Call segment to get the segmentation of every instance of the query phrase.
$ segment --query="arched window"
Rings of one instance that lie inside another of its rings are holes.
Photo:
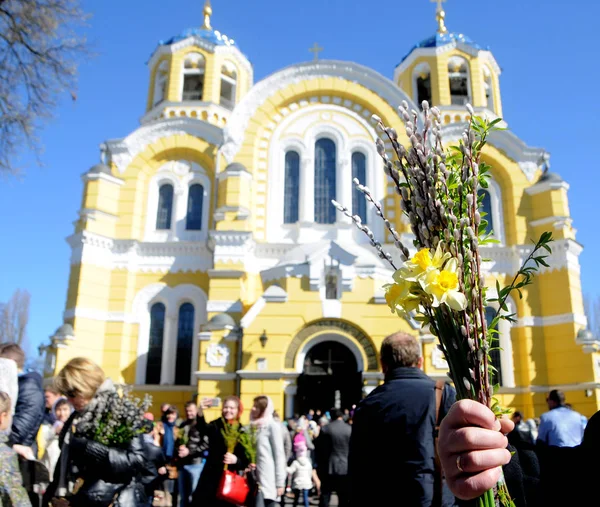
[[[191,380],[192,351],[194,332],[194,306],[190,303],[185,303],[180,306],[178,318],[177,347],[176,354],[175,377],[175,385],[189,385]]]
[[[362,185],[366,185],[366,158],[364,154],[360,152],[354,152],[352,155],[352,179],[357,178]],[[367,223],[366,202],[366,196],[355,187],[353,187],[352,204],[352,211],[353,215],[358,215],[361,219],[363,223]]]
[[[487,220],[486,233],[492,233],[494,230],[494,225],[493,221],[492,208],[491,195],[489,191],[484,189],[479,189],[479,199],[481,199],[480,210],[481,210],[482,220]]]
[[[183,88],[182,99],[185,101],[198,100],[202,100],[203,94],[205,67],[205,60],[202,54],[194,52],[187,54],[184,61],[183,78]]]
[[[169,70],[167,61],[163,60],[159,65],[156,70],[154,78],[153,106],[155,106],[161,102],[166,99],[166,90],[168,79],[168,74]]]
[[[331,224],[335,222],[336,210],[331,201],[336,199],[336,148],[335,144],[331,139],[323,138],[316,141],[315,148],[315,171],[314,194],[314,214],[316,223]]]
[[[194,184],[189,187],[186,221],[186,230],[202,230],[202,217],[204,193],[204,187],[200,184]]]
[[[284,195],[284,223],[294,223],[298,222],[299,216],[299,187],[300,165],[300,159],[299,154],[295,151],[288,151],[285,155],[285,172]]]
[[[157,213],[156,226],[156,230],[167,230],[171,229],[171,224],[173,201],[173,194],[174,192],[173,185],[169,184],[162,184],[159,190],[159,196]]]
[[[449,59],[448,68],[450,92],[452,105],[464,105],[470,102],[469,80],[468,63],[464,58],[458,56],[454,56]]]
[[[237,78],[237,74],[235,66],[229,62],[226,62],[221,68],[221,82],[220,101],[220,105],[228,109],[232,110],[235,104]]]
[[[492,75],[488,67],[484,66],[484,87],[486,99],[487,108],[493,112],[495,112],[494,96],[493,91],[493,82]]]
[[[163,352],[163,346],[165,319],[165,305],[161,303],[155,303],[150,310],[150,323],[149,342],[146,366],[146,384],[160,384],[161,376],[161,368]]]
[[[500,352],[499,334],[493,334],[494,339],[492,342],[492,349],[490,352],[491,364],[496,370],[491,376],[490,381],[492,385],[497,385],[495,384],[503,385],[502,378],[501,351]],[[496,313],[495,309],[491,307],[485,307],[485,314],[486,322],[489,327]]]
[[[413,81],[416,92],[415,93],[415,97],[420,108],[423,101],[427,100],[431,106],[432,99],[431,88],[431,77],[429,65],[425,63],[421,63],[414,68],[413,75]]]

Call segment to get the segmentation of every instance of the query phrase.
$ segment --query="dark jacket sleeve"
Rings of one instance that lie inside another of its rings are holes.
[[[19,379],[19,391],[9,441],[9,445],[19,444],[26,446],[30,446],[35,442],[38,431],[43,419],[45,406],[44,395],[41,382],[41,377],[35,373],[22,375]]]
[[[98,470],[105,470],[110,472],[112,478],[118,478],[118,482],[127,482],[143,470],[146,457],[144,448],[143,437],[140,436],[135,438],[127,449],[120,449],[113,447],[109,447],[100,443],[81,438],[73,438],[70,450],[76,460],[85,463],[86,467]]]

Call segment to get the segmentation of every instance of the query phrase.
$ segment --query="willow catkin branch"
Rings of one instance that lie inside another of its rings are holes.
[[[361,218],[357,215],[352,215],[349,209],[334,200],[331,201],[338,211],[342,212],[345,216],[349,217],[359,230],[363,232],[368,238],[371,244],[377,251],[380,258],[387,261],[395,271],[397,269],[389,252],[385,252],[380,242],[376,240],[373,233],[368,226],[362,224]]]

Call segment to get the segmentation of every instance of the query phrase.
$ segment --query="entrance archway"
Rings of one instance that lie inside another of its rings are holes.
[[[310,408],[324,412],[333,407],[343,408],[350,408],[359,402],[362,396],[362,357],[340,340],[335,339],[328,339],[315,340],[307,351],[298,358],[302,363],[302,374],[298,377],[294,411],[304,415]]]

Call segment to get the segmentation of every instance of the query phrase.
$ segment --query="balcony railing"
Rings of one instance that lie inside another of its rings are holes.
[[[470,102],[470,98],[468,96],[458,95],[452,95],[451,98],[451,104],[454,105],[458,105],[463,106]]]

